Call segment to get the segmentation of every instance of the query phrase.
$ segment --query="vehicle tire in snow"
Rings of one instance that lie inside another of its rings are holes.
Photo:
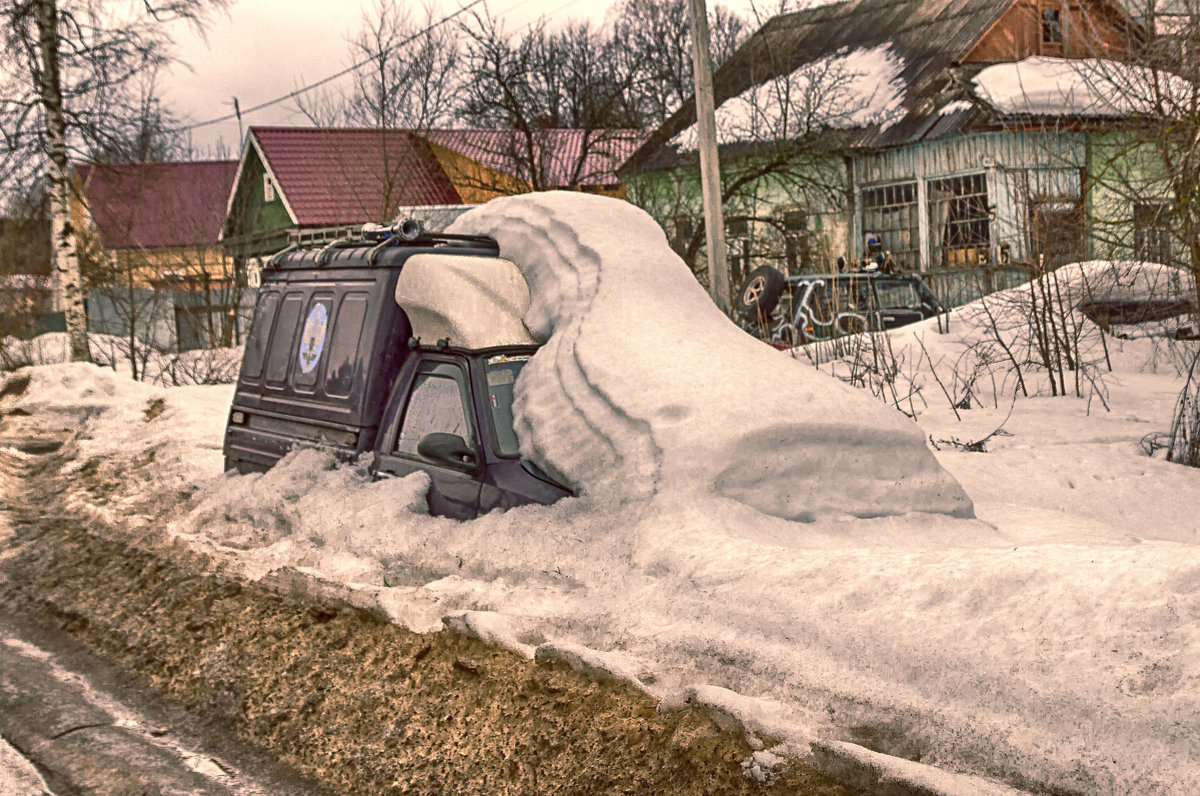
[[[786,278],[781,272],[770,266],[761,266],[749,274],[739,294],[736,306],[739,316],[750,319],[769,316],[776,306],[786,284]]]

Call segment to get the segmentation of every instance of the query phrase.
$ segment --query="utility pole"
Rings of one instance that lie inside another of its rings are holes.
[[[689,0],[693,49],[696,108],[702,193],[705,212],[706,241],[710,288],[713,299],[722,312],[729,316],[732,302],[726,255],[726,242],[723,218],[721,184],[715,122],[715,113],[708,26],[705,0]]]

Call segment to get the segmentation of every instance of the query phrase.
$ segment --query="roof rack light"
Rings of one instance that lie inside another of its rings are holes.
[[[396,229],[396,233],[402,240],[411,241],[421,237],[424,231],[424,225],[422,221],[410,218],[402,221],[397,225],[394,225]]]

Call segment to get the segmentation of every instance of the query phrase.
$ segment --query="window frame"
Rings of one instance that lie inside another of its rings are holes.
[[[1040,9],[1041,43],[1060,47],[1063,45],[1063,22],[1061,9],[1044,7]]]
[[[459,471],[470,473],[483,463],[483,449],[476,408],[473,401],[470,386],[471,375],[467,364],[453,359],[440,357],[423,359],[414,370],[405,397],[405,405],[396,425],[394,434],[389,442],[387,455],[420,463],[425,466],[445,467]],[[412,399],[422,378],[429,376],[451,380],[457,385],[465,423],[470,436],[464,440],[475,455],[477,464],[454,465],[425,458],[415,451],[409,452],[401,449],[400,444],[412,405]],[[438,369],[452,370],[453,375],[437,374]]]
[[[919,270],[921,262],[919,185],[917,180],[902,180],[863,187],[860,198],[862,230],[863,234],[873,233],[879,236],[884,251],[890,251],[897,265],[908,270]],[[877,214],[879,223],[872,223],[876,218],[870,214]],[[907,232],[907,244],[902,247],[903,240]],[[876,197],[882,201],[875,203]]]

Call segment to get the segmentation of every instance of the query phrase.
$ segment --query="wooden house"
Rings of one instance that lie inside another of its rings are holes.
[[[977,80],[995,66],[1024,64],[1027,76],[1045,76],[1044,64],[1071,59],[1121,60],[1138,44],[1143,35],[1118,4],[1104,0],[850,0],[772,18],[720,67],[714,76],[723,181],[730,198],[727,219],[735,265],[773,263],[792,271],[828,272],[840,255],[852,263],[888,253],[900,268],[933,275],[946,299],[955,304],[1004,285],[1029,263],[1078,259],[1089,254],[1085,218],[1089,134],[1112,126],[1112,113],[1098,113],[1066,103],[1051,107],[1010,109],[983,90]],[[681,107],[622,168],[633,198],[671,226],[660,205],[664,195],[696,208],[693,102]]]
[[[231,260],[218,242],[224,210],[237,165],[236,161],[202,161],[104,164],[75,163],[72,170],[74,185],[71,213],[78,236],[82,268],[89,287],[87,299],[90,331],[121,336],[133,335],[161,349],[192,348],[231,343],[235,337],[232,314],[236,299]]]
[[[419,133],[400,129],[301,128],[251,127],[228,201],[221,241],[238,261],[260,260],[286,247],[292,237],[335,235],[368,222],[387,223],[400,213],[417,215],[441,227],[466,207],[498,196],[550,188],[600,191],[616,195],[624,194],[615,170],[644,141],[644,135],[628,131],[537,130],[527,136],[512,130],[438,130]]]

